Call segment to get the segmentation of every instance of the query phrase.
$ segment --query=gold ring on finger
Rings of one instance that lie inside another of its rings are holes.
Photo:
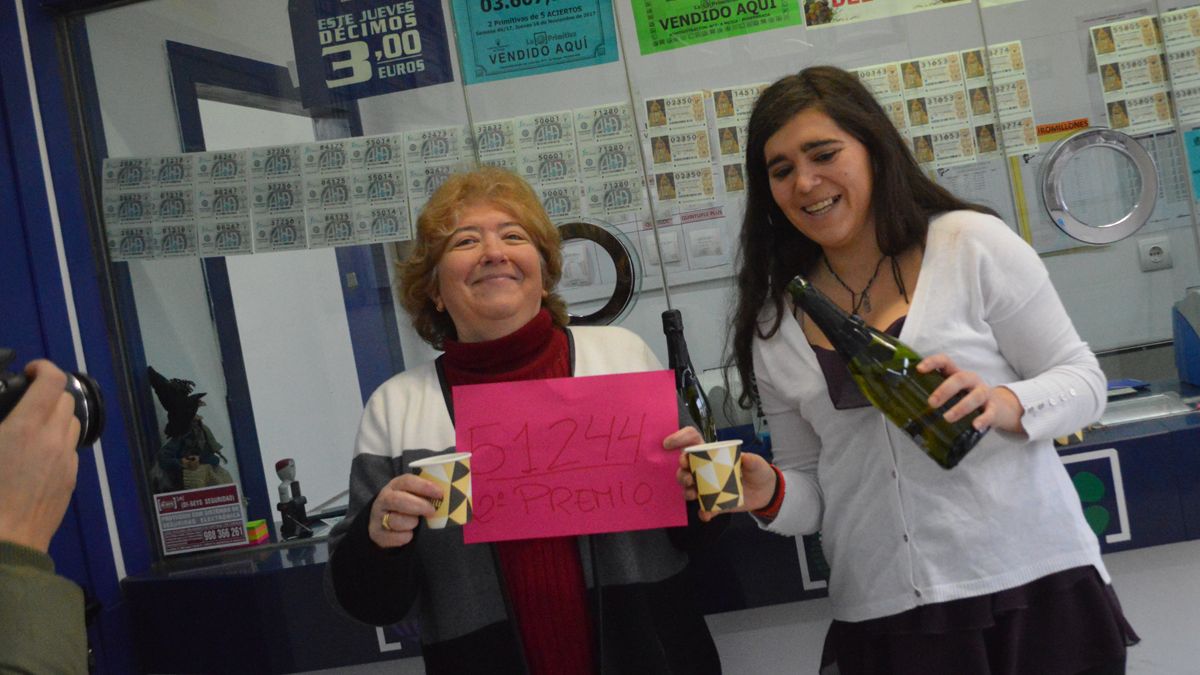
[[[385,511],[381,523],[382,528],[386,531],[391,531],[391,528],[389,526],[389,519],[391,512],[389,511]]]

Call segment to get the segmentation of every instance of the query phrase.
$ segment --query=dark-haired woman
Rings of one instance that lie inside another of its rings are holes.
[[[733,331],[733,360],[744,383],[754,374],[772,435],[775,465],[749,454],[742,461],[748,506],[765,529],[790,536],[820,531],[831,570],[829,587],[833,616],[821,665],[841,673],[1123,673],[1126,645],[1137,640],[1117,606],[1097,543],[1051,441],[1098,419],[1105,403],[1105,382],[1095,357],[1076,333],[1036,253],[987,209],[961,201],[925,177],[881,107],[853,75],[832,67],[813,67],[775,83],[760,96],[749,123],[746,164],[748,193]],[[979,409],[974,425],[993,429],[953,471],[943,470],[861,396],[824,334],[787,300],[784,286],[800,273],[843,308],[929,355],[918,367],[949,376],[928,401],[934,409],[961,392],[966,396],[945,414],[951,422]],[[691,478],[681,469],[677,477],[692,497]]]

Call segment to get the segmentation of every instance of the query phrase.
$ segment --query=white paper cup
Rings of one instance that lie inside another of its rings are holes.
[[[471,518],[472,502],[470,468],[470,453],[449,453],[433,456],[412,462],[409,466],[417,476],[439,485],[443,491],[443,498],[432,501],[437,511],[435,515],[425,518],[426,526],[432,529],[441,529],[449,525],[464,526]]]
[[[744,499],[740,461],[742,440],[735,439],[692,446],[684,449],[688,456],[689,466],[693,475],[701,509],[705,511],[716,512],[744,505]]]

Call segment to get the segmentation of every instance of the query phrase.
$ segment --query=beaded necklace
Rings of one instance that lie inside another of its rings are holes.
[[[883,254],[878,261],[874,270],[873,274],[862,291],[856,293],[837,273],[832,267],[826,256],[822,256],[825,266],[835,279],[851,296],[851,313],[858,316],[860,308],[865,312],[870,313],[872,308],[869,297],[869,291],[878,276],[883,261],[891,256]]]

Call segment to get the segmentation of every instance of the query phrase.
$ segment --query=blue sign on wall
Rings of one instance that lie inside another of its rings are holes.
[[[1190,168],[1193,200],[1200,201],[1200,130],[1193,129],[1184,133],[1187,161]]]
[[[377,0],[289,0],[289,10],[303,105],[312,107],[448,82],[454,79],[441,3],[421,0],[382,3]]]
[[[616,61],[619,54],[611,3],[607,0],[454,0],[455,19],[464,81],[469,84],[564,70]]]

